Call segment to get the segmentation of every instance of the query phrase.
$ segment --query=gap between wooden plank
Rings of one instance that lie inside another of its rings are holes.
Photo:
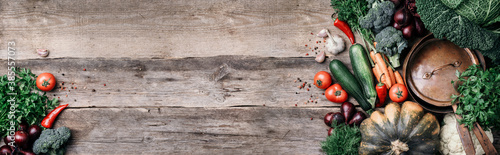
[[[314,75],[319,71],[328,71],[328,63],[319,64],[312,58],[276,58],[244,56],[219,56],[215,57],[170,59],[79,59],[75,58],[69,59],[64,58],[48,59],[20,60],[16,61],[16,66],[29,68],[36,74],[47,72],[53,73],[59,83],[54,90],[48,93],[50,98],[60,98],[61,103],[68,104],[72,107],[156,107],[169,106],[192,107],[220,107],[243,106],[292,107],[325,106],[337,106],[341,105],[329,101],[321,94],[325,91],[317,88],[312,84]],[[221,66],[227,66],[226,71],[227,75],[221,77],[217,80],[213,79],[215,73],[219,70]],[[3,62],[0,66],[0,73],[7,73],[7,64]],[[335,57],[347,64],[350,62],[349,57]],[[302,90],[298,88],[303,82],[308,82]],[[354,99],[350,98],[350,102],[357,104]],[[296,82],[298,77],[301,81]],[[66,87],[65,91],[60,89]]]

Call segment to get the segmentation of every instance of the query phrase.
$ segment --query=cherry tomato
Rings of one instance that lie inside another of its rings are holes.
[[[331,86],[325,91],[325,95],[328,100],[337,103],[341,103],[345,102],[348,98],[348,95],[345,90],[344,91],[340,85],[341,84],[335,84]]]
[[[43,73],[39,75],[36,80],[36,84],[39,89],[46,92],[51,90],[55,87],[56,83],[56,79],[55,78],[52,74],[48,73]]]
[[[389,95],[390,99],[394,102],[402,102],[406,100],[408,96],[408,92],[406,88],[403,84],[396,84],[392,86],[389,91]]]
[[[314,78],[314,85],[321,89],[326,89],[331,85],[332,81],[332,79],[329,73],[325,71],[321,71],[317,73],[316,74]]]

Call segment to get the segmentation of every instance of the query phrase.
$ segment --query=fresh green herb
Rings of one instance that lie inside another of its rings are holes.
[[[17,125],[18,124],[25,120],[29,124],[38,124],[45,117],[47,109],[52,109],[58,105],[58,99],[49,100],[45,93],[39,94],[41,93],[36,86],[36,75],[32,73],[29,69],[18,69],[18,68],[14,70],[16,77],[14,81],[15,85],[9,85],[8,77],[5,75],[0,77],[0,104],[0,125],[0,136],[6,136],[9,128],[10,128],[10,123],[13,119]],[[8,101],[14,96],[8,93],[18,93],[15,96],[15,101],[16,105],[14,114],[9,114],[11,107]],[[9,115],[14,116],[13,118],[9,118]]]
[[[484,71],[477,65],[473,65],[461,73],[457,70],[455,75],[458,77],[458,81],[452,81],[452,84],[459,84],[457,91],[461,94],[459,95],[452,95],[453,103],[458,103],[456,114],[462,115],[463,119],[458,121],[471,129],[472,129],[475,122],[478,122],[483,128],[487,128],[491,127],[498,128],[500,127],[500,89],[498,89],[500,86],[500,66],[497,66]]]
[[[349,155],[356,155],[358,154],[358,150],[361,140],[361,134],[359,128],[355,126],[351,127],[345,124],[335,125],[337,123],[331,123],[334,128],[334,129],[331,135],[326,138],[326,141],[321,142],[321,145],[322,149],[326,154],[331,155],[342,155],[340,154]]]

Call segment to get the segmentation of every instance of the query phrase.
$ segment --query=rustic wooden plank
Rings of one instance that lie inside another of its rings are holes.
[[[2,23],[0,39],[0,46],[5,47],[8,41],[15,41],[18,52],[17,59],[26,59],[39,58],[35,53],[35,48],[45,48],[51,51],[49,57],[54,58],[66,57],[91,58],[97,57],[116,58],[126,57],[135,58],[164,58],[203,57],[221,55],[247,55],[273,57],[303,56],[311,50],[304,48],[304,44],[315,44],[315,37],[309,33],[315,33],[324,27],[331,29],[334,34],[339,34],[347,41],[347,37],[338,29],[334,27],[330,16],[334,11],[327,0],[302,1],[278,0],[259,0],[255,1],[235,0],[196,0],[174,1],[140,0],[136,1],[126,0],[84,0],[76,1],[54,0],[35,1],[31,0],[10,1],[2,0],[0,7],[0,23]],[[0,58],[5,59],[7,55],[1,54]],[[5,53],[6,49],[2,48],[0,52]]]
[[[340,106],[327,100],[323,94],[324,90],[320,90],[312,84],[315,73],[322,70],[328,71],[328,63],[319,64],[312,58],[269,58],[245,56],[216,56],[218,57],[170,59],[88,59],[66,58],[22,60],[16,61],[16,66],[30,68],[36,74],[47,72],[53,73],[59,84],[64,83],[65,90],[61,90],[61,86],[57,86],[54,91],[47,93],[53,97],[59,97],[62,103],[69,103],[71,107],[141,107],[164,106],[203,107],[246,106],[260,106],[285,107],[304,106]],[[226,63],[228,75],[217,81],[212,78],[218,68]],[[0,73],[7,73],[7,63],[0,63]],[[311,83],[311,88],[308,83],[305,89],[296,88],[304,82]],[[348,63],[349,57],[335,57],[344,60]],[[319,103],[306,103],[310,99]],[[293,82],[299,78],[303,82]],[[357,104],[351,97],[350,101]]]
[[[336,108],[273,108],[267,107],[213,108],[163,108],[70,108],[66,110],[59,117],[55,127],[66,126],[72,130],[73,137],[68,147],[68,154],[185,154],[312,154],[321,154],[320,143],[326,136],[328,127],[323,122],[323,116],[328,112],[340,110]]]

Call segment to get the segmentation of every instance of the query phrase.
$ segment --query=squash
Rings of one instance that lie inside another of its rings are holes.
[[[393,154],[397,155],[402,154],[435,154],[438,150],[440,141],[439,138],[440,126],[435,116],[429,113],[425,114],[423,108],[415,102],[405,101],[401,107],[398,103],[390,103],[385,108],[385,114],[379,111],[373,112],[369,118],[363,121],[360,127],[362,138],[359,149],[359,154],[363,155],[380,154],[389,155]]]

